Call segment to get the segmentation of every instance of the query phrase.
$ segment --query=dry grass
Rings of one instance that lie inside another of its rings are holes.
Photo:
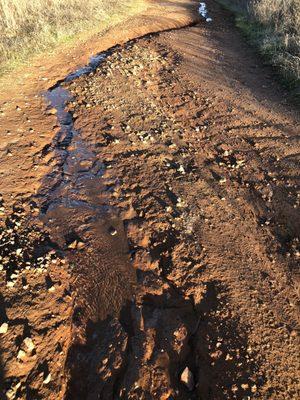
[[[300,0],[255,0],[249,4],[250,15],[254,21],[258,21],[262,27],[262,40],[260,46],[262,51],[270,57],[274,65],[278,66],[283,70],[285,74],[292,75],[300,80]]]
[[[0,67],[7,66],[17,60],[24,59],[34,52],[41,51],[53,47],[56,43],[67,40],[80,32],[90,30],[101,30],[119,20],[123,16],[127,14],[131,14],[142,6],[144,0],[0,0]]]
[[[237,11],[236,7],[240,7],[238,11],[242,14],[237,19],[237,23],[243,30],[254,44],[258,47],[262,54],[274,65],[279,68],[285,78],[294,84],[299,84],[300,76],[300,0],[225,0],[225,3],[235,7],[235,11]]]

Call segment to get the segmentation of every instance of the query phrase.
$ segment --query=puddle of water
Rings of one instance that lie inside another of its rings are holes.
[[[67,102],[71,100],[71,98],[70,94],[67,90],[60,86],[58,86],[53,89],[47,92],[46,97],[50,104],[50,108],[55,108],[57,111],[57,118],[61,126],[62,125],[68,125],[72,124],[72,115],[64,109]]]
[[[87,321],[93,321],[104,320],[108,316],[119,315],[124,304],[131,301],[136,283],[136,272],[130,263],[128,246],[123,223],[121,219],[110,206],[108,199],[108,191],[103,181],[104,165],[97,157],[92,149],[81,135],[80,130],[75,130],[73,115],[67,109],[67,105],[72,99],[72,95],[63,84],[71,81],[94,71],[105,58],[107,54],[103,53],[91,59],[89,65],[79,69],[66,77],[64,81],[50,89],[45,95],[50,108],[56,108],[56,114],[60,129],[51,147],[54,148],[56,164],[49,176],[45,177],[44,184],[40,192],[40,197],[42,204],[40,217],[47,226],[51,235],[52,240],[64,251],[72,266],[74,299],[74,308],[73,321],[75,325],[76,310],[80,309],[80,335],[76,326],[73,344],[78,337],[84,337]],[[80,355],[75,344],[75,354]]]
[[[207,22],[212,22],[212,18],[208,16],[208,14],[207,7],[205,2],[201,2],[199,6],[199,13],[206,21]]]
[[[73,99],[70,92],[59,84],[48,91],[45,96],[49,103],[49,108],[56,108],[56,115],[61,128],[56,138],[56,144],[55,148],[57,156],[61,159],[62,171],[61,169],[62,177],[60,184],[53,189],[50,193],[47,206],[45,211],[60,204],[70,207],[76,205],[85,206],[89,208],[93,207],[97,208],[97,198],[91,195],[95,186],[99,187],[104,170],[104,165],[96,158],[94,153],[90,150],[81,137],[79,132],[74,128],[74,123],[72,113],[66,110],[67,103]],[[102,53],[95,56],[91,57],[89,64],[68,75],[62,83],[73,81],[81,76],[86,75],[94,71],[106,57],[107,53]]]
[[[89,64],[85,66],[80,68],[74,72],[69,74],[64,80],[64,82],[71,82],[71,81],[76,79],[83,75],[86,75],[95,71],[102,61],[104,61],[107,55],[106,53],[102,53],[91,57],[90,60]]]

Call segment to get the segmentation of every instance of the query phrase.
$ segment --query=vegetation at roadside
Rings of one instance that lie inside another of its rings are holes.
[[[32,0],[0,0],[0,72],[13,65],[16,61],[25,60],[30,55],[37,52],[48,50],[58,43],[69,40],[80,32],[95,31],[101,31],[123,19],[125,16],[133,14],[143,7],[143,0]]]
[[[237,26],[245,33],[247,37],[259,50],[264,57],[274,66],[278,68],[285,81],[290,87],[299,88],[300,82],[300,0],[218,0],[219,2],[228,7],[235,12]]]

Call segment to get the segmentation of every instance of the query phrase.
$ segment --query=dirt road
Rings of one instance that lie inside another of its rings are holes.
[[[103,54],[99,66],[76,79],[72,76],[49,88],[45,113],[49,125],[55,120],[54,139],[44,136],[42,149],[34,155],[35,168],[30,179],[22,178],[23,187],[33,182],[37,190],[30,189],[10,200],[7,186],[0,210],[5,217],[0,238],[2,263],[1,304],[2,373],[6,398],[43,399],[212,399],[298,399],[300,395],[299,322],[299,225],[299,114],[287,101],[287,95],[275,81],[271,70],[264,66],[234,28],[231,16],[211,0],[206,4],[211,22],[201,18],[192,26],[147,36],[111,48]],[[26,156],[13,150],[11,158]]]

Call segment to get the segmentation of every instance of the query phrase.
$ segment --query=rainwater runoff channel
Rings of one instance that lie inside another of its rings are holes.
[[[61,178],[55,183],[45,188],[50,195],[46,195],[47,200],[41,205],[42,213],[45,214],[49,208],[51,209],[61,205],[65,207],[77,207],[81,206],[93,209],[97,208],[97,204],[89,204],[85,195],[86,183],[89,188],[94,180],[102,176],[105,170],[104,164],[99,161],[85,143],[80,134],[74,127],[74,121],[72,113],[66,110],[66,106],[72,99],[72,94],[62,85],[73,81],[84,75],[92,74],[106,58],[116,50],[117,46],[111,49],[91,57],[89,63],[85,66],[68,75],[52,87],[46,92],[45,97],[49,105],[49,109],[55,109],[58,122],[60,126],[60,130],[54,142],[55,156],[60,158],[59,162]],[[212,23],[212,18],[209,16],[205,2],[200,2],[198,10],[199,15],[208,23]],[[52,176],[57,175],[57,171],[54,171]],[[44,193],[39,197],[44,197]]]

